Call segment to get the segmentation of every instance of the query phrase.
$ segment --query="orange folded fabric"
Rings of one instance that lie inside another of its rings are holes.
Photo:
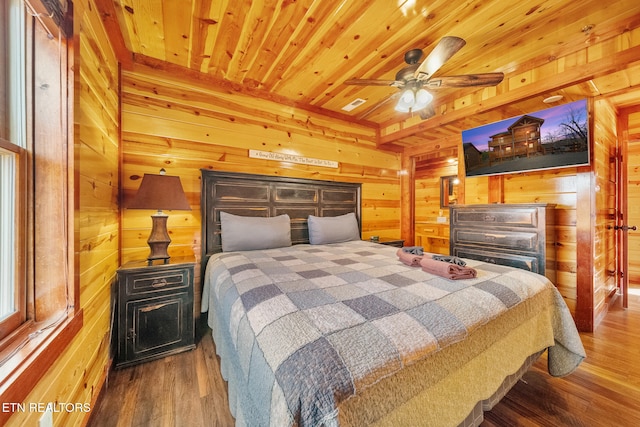
[[[452,280],[468,279],[476,277],[477,271],[470,267],[464,267],[454,264],[425,257],[419,263],[423,271]]]
[[[416,267],[420,265],[420,262],[423,258],[424,257],[416,255],[406,252],[405,252],[401,249],[397,250],[397,255],[400,261],[406,265]]]

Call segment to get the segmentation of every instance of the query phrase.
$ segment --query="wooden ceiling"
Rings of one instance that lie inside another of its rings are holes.
[[[454,35],[466,39],[466,45],[442,66],[435,76],[496,72],[504,72],[505,81],[560,58],[588,50],[584,48],[627,34],[637,37],[640,24],[640,3],[636,0],[539,0],[535,2],[495,0],[334,0],[96,0],[122,63],[130,61],[161,67],[167,64],[174,69],[185,69],[186,73],[203,73],[226,90],[233,90],[315,111],[360,121],[383,129],[408,119],[408,115],[394,111],[396,88],[388,86],[351,86],[343,84],[346,80],[356,78],[393,80],[397,71],[405,66],[404,53],[411,48],[422,48],[426,56],[442,37]],[[617,65],[578,82],[547,93],[524,92],[519,99],[512,99],[490,112],[496,120],[546,108],[541,102],[544,97],[560,93],[568,100],[611,93],[621,106],[638,104],[640,84],[640,58],[635,58],[628,68]],[[403,137],[401,145],[414,146],[459,133],[460,123],[441,123]],[[433,91],[435,108],[483,90],[485,97],[505,91],[504,82],[493,88],[438,89]],[[341,108],[358,98],[366,103],[349,112]]]

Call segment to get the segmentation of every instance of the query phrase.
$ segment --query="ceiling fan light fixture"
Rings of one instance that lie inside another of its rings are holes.
[[[411,111],[415,103],[415,95],[412,89],[410,88],[404,91],[401,95],[399,100],[395,108],[396,111],[400,112],[407,113]]]
[[[411,106],[408,104],[402,102],[402,100],[400,100],[395,107],[395,111],[403,113],[409,113],[411,110]]]
[[[421,87],[417,92],[415,98],[415,103],[412,109],[414,111],[420,110],[424,108],[432,102],[433,97],[428,91]]]
[[[401,98],[401,102],[408,105],[413,105],[415,102],[415,95],[412,89],[407,89],[402,93]]]
[[[433,96],[428,91],[423,88],[418,89],[414,88],[409,88],[403,92],[395,108],[396,111],[406,113],[417,111],[425,108],[433,100]]]

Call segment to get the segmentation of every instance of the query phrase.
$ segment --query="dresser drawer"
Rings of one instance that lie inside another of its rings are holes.
[[[544,275],[543,266],[538,257],[524,254],[510,254],[478,248],[463,246],[460,245],[453,248],[452,255],[462,258],[472,259],[488,263],[508,266],[526,270]]]
[[[526,227],[538,228],[538,210],[534,208],[501,209],[498,204],[490,209],[478,208],[479,209],[451,210],[451,224],[463,226],[471,225],[480,226]]]
[[[507,231],[499,230],[486,231],[469,229],[464,228],[460,228],[453,231],[455,241],[459,244],[475,244],[497,246],[527,251],[537,251],[539,242],[538,233],[534,232]]]
[[[171,268],[163,270],[132,272],[123,276],[127,295],[131,295],[144,294],[150,292],[167,291],[171,291],[188,287],[191,280],[190,276],[190,268]]]

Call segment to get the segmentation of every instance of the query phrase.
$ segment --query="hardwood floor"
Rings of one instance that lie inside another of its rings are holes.
[[[484,427],[501,426],[608,426],[640,426],[640,288],[635,288],[634,295],[630,295],[629,310],[613,307],[594,333],[581,333],[588,357],[573,374],[563,378],[554,378],[547,373],[544,355],[492,411],[485,413]],[[89,423],[89,427],[168,426],[234,426],[228,407],[226,384],[219,374],[219,364],[210,334],[200,326],[199,341],[196,350],[112,372],[105,392]]]

